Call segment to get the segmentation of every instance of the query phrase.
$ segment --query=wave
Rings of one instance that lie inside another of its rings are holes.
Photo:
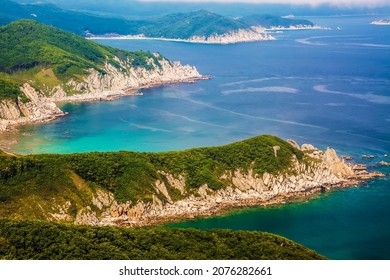
[[[299,90],[294,88],[288,87],[275,86],[273,87],[264,87],[256,88],[250,87],[242,89],[230,90],[223,91],[221,92],[225,95],[240,93],[244,93],[251,92],[249,93],[262,92],[266,92],[285,93],[290,93],[294,94],[298,92],[299,92]]]
[[[227,83],[219,85],[221,87],[233,86],[245,84],[250,83],[259,83],[271,80],[276,80],[284,78],[282,77],[270,77],[266,78],[261,78],[248,80],[244,80],[240,81]]]
[[[357,37],[362,37],[359,35],[341,35],[337,36],[318,36],[303,38],[294,40],[296,41],[296,42],[307,45],[322,46],[328,46],[334,44],[341,44],[339,43],[327,43],[313,42],[313,40],[327,38],[338,38]],[[343,44],[347,44],[345,43],[340,43]]]
[[[160,109],[160,113],[161,112],[168,116],[173,117],[180,118],[186,120],[190,122],[196,123],[209,126],[223,128],[227,128],[226,126],[218,125],[213,123],[201,121],[199,120],[193,119],[189,117],[183,115],[177,114],[171,112],[165,111],[161,111]]]
[[[325,130],[329,129],[321,126],[320,126],[309,124],[299,122],[291,121],[284,120],[271,118],[251,115],[234,111],[230,110],[220,107],[201,101],[199,101],[188,98],[189,99],[185,99],[186,101],[203,106],[216,110],[229,113],[235,115],[243,117],[252,119],[261,120],[279,123],[293,125],[307,127]]]
[[[390,97],[388,96],[377,95],[370,93],[363,94],[357,93],[340,92],[340,91],[329,90],[325,85],[317,85],[312,88],[318,92],[334,94],[347,96],[367,101],[368,102],[378,104],[390,104]]]
[[[162,132],[169,133],[173,131],[169,130],[168,130],[154,127],[142,125],[137,124],[133,123],[131,123],[131,126],[135,127],[135,128],[147,130],[155,132]]]
[[[338,107],[346,106],[346,104],[344,103],[328,103],[326,104],[325,105],[325,106]]]
[[[329,44],[313,42],[311,40],[320,38],[324,38],[321,36],[319,37],[311,37],[299,39],[294,40],[299,43],[307,45],[322,46],[328,46]]]
[[[362,46],[367,47],[382,48],[390,48],[390,45],[378,44],[361,43],[360,43],[348,43],[348,45]]]

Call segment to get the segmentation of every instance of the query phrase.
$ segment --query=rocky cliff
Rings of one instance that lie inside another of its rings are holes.
[[[152,69],[150,70],[140,67],[137,68],[131,67],[131,61],[125,61],[115,58],[121,68],[119,69],[111,64],[106,63],[104,69],[104,74],[95,70],[91,69],[90,74],[81,81],[70,80],[67,84],[68,89],[69,88],[78,94],[68,95],[62,86],[55,87],[49,94],[50,100],[55,101],[95,100],[130,94],[137,89],[172,83],[183,82],[191,82],[197,80],[207,78],[200,74],[195,67],[187,65],[181,65],[180,61],[171,62],[157,54],[154,55],[158,58],[158,66],[153,59],[149,59],[148,64]]]
[[[340,160],[334,150],[328,148],[324,153],[310,145],[303,145],[302,150],[305,154],[305,159],[301,162],[293,155],[293,164],[287,171],[277,174],[264,173],[258,175],[251,167],[247,170],[240,169],[224,172],[220,179],[225,182],[225,187],[214,192],[206,183],[199,188],[196,193],[188,193],[185,188],[186,178],[184,174],[178,176],[164,172],[160,172],[164,179],[155,180],[155,191],[150,201],[144,201],[119,203],[111,192],[100,189],[90,195],[90,199],[92,206],[88,206],[78,211],[75,220],[66,215],[67,220],[72,220],[77,224],[110,225],[143,226],[169,221],[217,214],[222,210],[227,208],[256,205],[265,205],[285,202],[289,198],[303,197],[332,188],[348,186],[358,184],[361,180],[380,175],[381,174],[365,174],[365,177],[354,171],[352,167]],[[175,188],[183,198],[175,201],[169,194],[167,188]],[[52,217],[59,216],[52,212]],[[98,209],[96,212],[92,208]]]
[[[254,27],[249,29],[239,29],[239,30],[223,34],[218,34],[212,35],[208,37],[202,36],[193,36],[187,41],[192,42],[200,43],[221,44],[229,44],[243,42],[249,42],[262,41],[275,40],[275,38],[270,35],[266,32],[264,28],[258,27]]]
[[[23,93],[30,101],[24,103],[20,97],[16,101],[4,99],[0,101],[0,132],[12,129],[17,125],[35,122],[43,122],[65,115],[56,105],[56,104],[45,97],[42,92],[38,92],[28,84],[26,82],[21,89]]]
[[[63,101],[84,101],[108,99],[119,96],[134,94],[136,89],[171,83],[184,82],[191,82],[196,80],[205,78],[194,67],[187,65],[181,65],[180,62],[171,62],[155,53],[155,55],[158,59],[158,66],[152,58],[148,62],[150,66],[150,70],[140,67],[136,68],[132,67],[130,61],[123,61],[116,57],[116,61],[121,67],[119,69],[110,63],[106,63],[104,69],[105,73],[99,72],[93,69],[89,69],[89,75],[87,75],[80,81],[70,80],[64,85],[59,85],[51,89],[39,90],[34,89],[29,83],[25,83],[21,89],[24,94],[30,101],[24,103],[19,97],[16,102],[11,100],[4,100],[0,101],[0,132],[12,129],[17,125],[38,122],[48,121],[65,114],[58,108],[54,102]]]

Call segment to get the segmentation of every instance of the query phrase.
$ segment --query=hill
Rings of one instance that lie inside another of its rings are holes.
[[[146,37],[157,38],[189,40],[189,41],[207,43],[229,43],[268,40],[274,39],[264,31],[264,27],[273,26],[288,26],[303,25],[308,26],[313,24],[307,21],[301,20],[286,19],[275,16],[267,15],[257,15],[240,18],[233,18],[220,15],[204,10],[199,10],[194,12],[169,14],[164,16],[157,16],[153,18],[133,19],[106,17],[100,15],[63,10],[53,5],[45,4],[35,4],[23,5],[5,0],[4,8],[0,13],[0,22],[7,23],[17,19],[27,18],[36,20],[46,24],[49,24],[80,35],[89,36],[95,36],[142,35]]]
[[[147,153],[125,152],[51,155],[12,156],[4,153],[0,154],[0,217],[39,219],[54,221],[66,221],[78,224],[127,225],[147,225],[201,215],[212,215],[226,208],[249,205],[255,205],[279,202],[289,198],[323,190],[324,186],[333,187],[349,182],[345,180],[356,175],[346,164],[340,161],[332,149],[322,152],[311,146],[305,150],[301,150],[274,136],[264,135],[219,147],[200,148],[181,151],[158,153]]]
[[[12,75],[16,78],[21,77],[21,81],[25,82],[42,69],[51,69],[54,75],[48,83],[52,83],[55,79],[59,82],[65,82],[72,78],[79,79],[79,75],[87,75],[90,68],[105,74],[105,62],[110,64],[120,71],[125,71],[132,67],[142,67],[150,70],[155,67],[147,60],[152,59],[155,65],[159,66],[159,61],[157,57],[150,53],[140,52],[131,52],[119,50],[98,44],[71,33],[46,25],[30,20],[20,20],[0,28],[0,47],[2,51],[0,57],[0,71]],[[31,71],[31,75],[25,80],[18,73],[25,71]],[[126,68],[115,59],[119,57],[124,61],[130,61]],[[36,82],[34,85],[39,86]]]
[[[185,13],[170,14],[152,21],[146,25],[139,28],[139,33],[145,34],[148,37],[161,37],[178,39],[181,38],[190,38],[194,36],[200,36],[209,37],[213,35],[220,35],[235,31],[242,29],[249,29],[249,26],[239,21],[235,20],[204,10],[200,10],[195,12]]]
[[[83,100],[97,100],[116,95],[123,95],[139,88],[168,83],[192,81],[203,77],[192,66],[183,66],[178,62],[171,62],[161,55],[140,51],[131,52],[104,46],[69,32],[31,20],[18,20],[0,28],[0,83],[5,86],[0,88],[0,131],[4,130],[15,124],[51,119],[63,114],[52,101]]]
[[[294,259],[298,260],[311,259],[323,259],[325,258],[301,245],[279,236],[267,233],[242,231],[218,230],[212,230],[204,231],[192,229],[168,229],[158,228],[134,229],[103,227],[76,226],[34,221],[22,221],[0,220],[0,259],[27,259],[44,260],[59,259],[74,260],[154,260],[161,259],[165,260],[174,259],[180,260],[235,259],[249,259],[253,260],[268,259]]]

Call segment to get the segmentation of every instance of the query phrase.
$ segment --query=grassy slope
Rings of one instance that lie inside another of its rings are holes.
[[[74,34],[30,20],[19,20],[0,28],[0,81],[13,81],[14,84],[19,85],[25,82],[31,83],[35,88],[47,91],[58,85],[63,85],[71,79],[78,80],[83,76],[88,74],[88,69],[94,69],[104,74],[104,63],[107,61],[122,71],[128,70],[121,67],[114,59],[115,55],[123,60],[129,59],[131,63],[130,67],[142,67],[150,70],[154,67],[146,61],[151,58],[159,65],[158,59],[150,53],[139,51],[133,52],[125,51],[101,45]],[[7,94],[12,95],[14,91],[7,92],[3,89],[0,93],[0,98]]]
[[[275,173],[288,169],[293,153],[300,159],[303,155],[286,142],[274,136],[265,135],[220,147],[199,148],[182,151],[159,153],[118,152],[108,153],[91,153],[60,155],[11,156],[4,153],[0,154],[0,217],[31,218],[48,219],[47,213],[52,212],[55,205],[62,205],[67,201],[73,202],[71,211],[74,216],[79,209],[88,206],[94,207],[91,203],[90,193],[98,189],[103,189],[111,191],[119,202],[131,201],[135,204],[138,200],[147,201],[152,201],[152,195],[156,193],[154,185],[157,180],[166,180],[158,171],[164,171],[175,175],[184,174],[186,178],[186,187],[189,194],[196,193],[198,188],[204,184],[215,190],[226,187],[230,182],[219,178],[227,170],[235,170],[239,168],[245,171],[252,167],[259,174],[265,172]],[[180,193],[166,182],[170,196],[175,200],[183,198]],[[272,147],[277,145],[281,147],[276,159]],[[160,197],[164,202],[166,197]]]
[[[34,221],[24,221],[0,220],[0,259],[89,259],[114,259],[119,260],[128,259],[237,259],[324,259],[323,257],[303,246],[279,236],[267,233],[242,231],[219,230],[171,229],[154,228],[138,229],[80,226],[76,226]]]

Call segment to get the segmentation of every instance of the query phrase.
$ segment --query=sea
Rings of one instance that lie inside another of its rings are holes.
[[[152,40],[95,40],[100,43],[128,50],[142,50],[161,53],[169,59],[196,66],[199,72],[213,78],[192,83],[173,84],[141,90],[143,96],[130,96],[111,101],[61,104],[62,109],[70,114],[51,123],[24,126],[16,133],[1,135],[0,141],[14,152],[24,154],[130,150],[135,151],[167,151],[225,144],[263,134],[272,134],[285,139],[293,139],[300,144],[309,143],[321,149],[332,147],[341,155],[350,155],[357,161],[368,165],[370,169],[390,173],[390,168],[377,166],[380,160],[390,161],[390,26],[371,25],[372,21],[390,17],[389,15],[360,15],[356,16],[308,17],[311,21],[328,29],[272,32],[277,40],[227,45],[201,44]],[[217,217],[203,218],[166,225],[166,227],[223,228],[238,230],[258,230],[279,234],[309,247],[331,259],[390,259],[390,178],[379,178],[356,187],[328,192],[306,201],[293,202],[280,206],[243,209],[227,212]],[[375,159],[361,159],[362,154],[373,155]]]

